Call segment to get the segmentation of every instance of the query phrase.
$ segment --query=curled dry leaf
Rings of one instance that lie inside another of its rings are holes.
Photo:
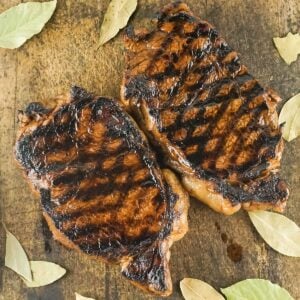
[[[18,5],[7,10],[0,14],[0,47],[12,49],[20,47],[25,41],[41,31],[45,24],[51,17],[56,7],[57,0],[46,2],[41,3],[37,2],[32,2],[22,3]]]
[[[85,297],[75,292],[76,300],[94,300],[96,299],[92,298]]]
[[[284,105],[280,113],[279,118],[279,124],[285,123],[284,127],[283,128],[283,137],[288,141],[290,141],[294,139],[300,135],[300,93],[299,93],[287,101]]]
[[[300,228],[292,221],[286,217],[280,214],[264,211],[254,211],[249,213],[250,219],[259,233],[266,242],[271,247],[277,251],[287,256],[300,257]]]
[[[66,270],[57,264],[45,261],[30,261],[30,266],[32,271],[33,279],[31,282],[24,280],[25,284],[29,287],[38,287],[47,285],[52,283],[56,281],[62,277],[66,272]]]
[[[119,31],[121,29],[126,26],[129,19],[135,10],[137,6],[137,0],[112,0],[110,3],[106,13],[104,17],[104,20],[101,27],[100,34],[100,45],[104,44],[115,36]]]
[[[293,34],[289,32],[286,37],[280,38],[279,37],[273,38],[273,40],[278,51],[280,55],[286,63],[290,65],[293,62],[297,60],[298,53],[299,55],[300,53],[300,37],[299,33],[295,34]]]
[[[219,293],[212,287],[208,284],[200,280],[195,279],[191,278],[184,278],[180,283],[180,285],[181,291],[185,300],[224,300],[223,296]]]
[[[23,248],[17,238],[4,227],[6,231],[6,245],[5,262],[5,266],[9,268],[21,276],[29,282],[32,281],[32,275],[29,261],[25,252]]]
[[[283,288],[276,284],[274,284],[267,280],[259,279],[248,279],[237,283],[227,288],[221,289],[222,293],[225,295],[227,300],[286,300],[293,300],[290,294]]]

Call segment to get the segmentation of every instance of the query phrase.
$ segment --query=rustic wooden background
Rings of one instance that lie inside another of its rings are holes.
[[[8,228],[18,237],[31,259],[41,259],[55,262],[65,267],[68,271],[67,275],[56,283],[48,286],[34,289],[27,289],[18,276],[11,271],[1,267],[0,276],[0,300],[22,299],[35,300],[50,300],[75,299],[74,291],[98,299],[152,299],[131,285],[120,276],[118,267],[96,262],[82,255],[66,249],[53,240],[43,221],[39,202],[31,193],[27,184],[14,164],[12,150],[16,135],[17,123],[17,110],[25,107],[29,102],[38,100],[46,103],[48,99],[68,90],[71,84],[77,84],[101,95],[118,97],[121,77],[124,63],[122,39],[120,35],[102,48],[98,49],[99,28],[110,0],[58,0],[57,10],[42,32],[17,50],[0,49],[0,184],[1,214]],[[190,230],[186,236],[172,247],[171,267],[174,286],[174,292],[170,299],[182,299],[179,288],[179,281],[185,277],[199,278],[211,284],[216,288],[225,287],[246,278],[266,278],[288,289],[295,299],[300,299],[300,259],[282,256],[271,249],[258,235],[245,212],[240,212],[231,217],[221,216],[192,199],[189,214]],[[198,15],[214,24],[231,45],[237,49],[253,74],[260,79],[262,83],[276,89],[281,95],[286,100],[300,91],[300,59],[288,67],[279,56],[272,43],[272,37],[285,35],[289,31],[298,32],[300,23],[300,0],[186,0],[194,12]],[[300,174],[300,137],[286,145],[282,163],[282,175],[289,183],[291,194],[285,214],[300,225]],[[137,11],[131,21],[135,24],[140,24],[154,17],[157,10],[170,1],[140,0]],[[0,12],[20,2],[20,0],[0,0]],[[2,267],[4,260],[4,232],[1,228],[0,258]]]

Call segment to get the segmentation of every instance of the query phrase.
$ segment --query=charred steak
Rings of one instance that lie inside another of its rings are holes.
[[[281,129],[278,125],[276,106],[281,99],[273,91],[264,89],[241,62],[237,53],[219,35],[215,28],[207,22],[201,20],[193,15],[186,4],[177,2],[165,7],[158,17],[156,29],[150,32],[146,30],[135,31],[131,28],[127,29],[125,40],[127,51],[126,59],[127,65],[121,92],[122,101],[133,114],[152,142],[159,146],[164,154],[166,163],[181,174],[183,184],[191,194],[217,211],[231,215],[242,207],[247,210],[260,209],[272,209],[279,212],[284,209],[288,193],[286,185],[278,176],[283,145]]]
[[[173,242],[183,237],[187,230],[188,197],[173,173],[168,170],[160,170],[143,134],[134,122],[114,100],[93,96],[78,87],[73,87],[70,96],[60,98],[56,107],[48,110],[38,103],[33,103],[28,106],[25,112],[21,112],[21,125],[15,148],[16,158],[36,191],[40,194],[44,215],[55,238],[67,247],[77,249],[92,256],[100,258],[108,262],[119,263],[122,268],[122,274],[134,284],[143,289],[162,296],[170,295],[172,286],[168,263],[170,254],[169,249]]]

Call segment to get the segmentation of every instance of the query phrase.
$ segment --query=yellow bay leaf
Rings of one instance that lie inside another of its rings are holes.
[[[30,282],[32,279],[32,275],[29,261],[25,252],[19,241],[18,241],[16,237],[5,228],[6,232],[6,245],[5,262],[5,266],[9,268]]]
[[[94,300],[96,299],[92,298],[85,297],[75,292],[76,300]]]
[[[219,293],[212,287],[208,284],[200,280],[191,278],[184,278],[180,283],[180,285],[181,291],[185,300],[224,300],[223,296]]]
[[[299,93],[287,101],[284,105],[280,113],[279,118],[279,124],[285,123],[283,129],[283,136],[285,140],[290,141],[294,139],[300,135],[300,93]]]
[[[280,214],[264,211],[254,211],[249,213],[250,219],[259,233],[269,246],[280,253],[289,256],[300,257],[300,228],[292,221],[286,217]]]
[[[120,29],[124,28],[127,24],[128,20],[135,10],[137,6],[137,0],[112,0],[109,5],[102,24],[100,31],[100,45],[104,44],[115,36],[116,36]]]
[[[289,32],[286,37],[281,38],[277,37],[273,38],[274,43],[280,55],[286,63],[290,65],[293,62],[297,60],[298,53],[299,55],[300,53],[300,37],[299,33],[295,34],[293,34]]]
[[[25,284],[29,287],[38,287],[47,285],[52,283],[56,281],[62,277],[66,272],[66,270],[60,266],[54,263],[45,261],[30,261],[30,266],[32,271],[33,279],[31,282],[24,280]]]

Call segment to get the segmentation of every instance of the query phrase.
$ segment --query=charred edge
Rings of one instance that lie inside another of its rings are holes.
[[[31,117],[37,114],[43,115],[49,113],[50,110],[46,108],[39,102],[32,102],[26,107],[25,112],[26,115]]]
[[[164,225],[160,234],[161,241],[162,240],[166,237],[172,232],[172,228],[175,216],[174,213],[174,208],[178,199],[178,195],[177,195],[173,192],[171,187],[167,184],[165,184],[166,198],[168,200],[166,203],[167,206],[164,217]]]
[[[162,250],[156,242],[153,246],[148,249],[143,253],[139,255],[122,270],[122,275],[128,279],[147,287],[151,286],[151,288],[162,292],[167,291],[169,287],[168,287],[166,278],[165,261],[164,263],[166,253],[162,253]]]
[[[91,93],[89,93],[84,89],[75,85],[73,87],[72,85],[70,92],[72,101],[92,101],[94,97]]]
[[[260,203],[271,203],[275,204],[279,201],[283,201],[287,197],[288,193],[286,185],[277,175],[272,175],[268,178],[256,182],[255,186],[251,187],[249,191],[246,191],[242,188],[238,186],[233,186],[227,182],[221,181],[217,184],[219,192],[226,197],[230,199],[233,204],[242,203],[252,201]]]

